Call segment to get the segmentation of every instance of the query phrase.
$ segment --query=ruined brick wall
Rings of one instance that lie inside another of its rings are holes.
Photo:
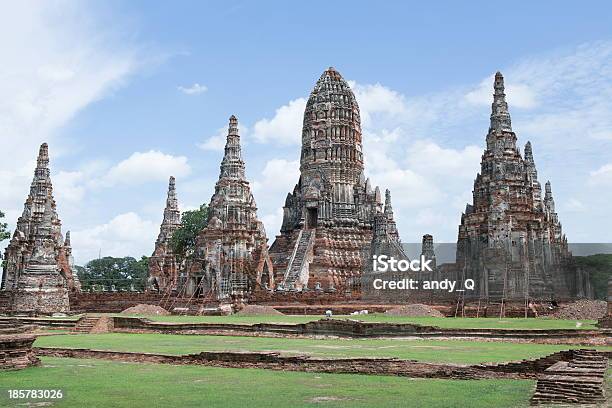
[[[162,294],[146,293],[118,292],[116,293],[76,293],[70,294],[70,298],[71,310],[75,312],[93,312],[116,313],[120,312],[128,308],[141,304],[159,305],[162,299]]]
[[[15,369],[20,369],[40,364],[40,360],[36,356],[32,349],[32,345],[36,338],[33,336],[16,335],[12,336],[0,336],[0,370]]]

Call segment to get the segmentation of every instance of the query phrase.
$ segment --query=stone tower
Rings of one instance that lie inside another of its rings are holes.
[[[71,252],[69,234],[65,242],[61,233],[61,222],[58,217],[50,177],[48,147],[45,142],[40,148],[35,171],[29,194],[25,202],[22,216],[18,219],[15,231],[5,253],[6,263],[2,280],[2,288],[11,292],[11,310],[15,312],[38,314],[39,313],[48,314],[56,312],[65,312],[69,310],[69,290],[79,291],[78,281],[75,281],[71,267]]]
[[[276,278],[279,288],[289,290],[300,290],[307,286],[331,290],[357,282],[361,274],[363,254],[369,252],[373,234],[375,216],[384,210],[379,188],[373,189],[364,176],[364,168],[360,114],[356,99],[348,84],[336,70],[331,67],[324,71],[309,97],[304,114],[300,163],[300,177],[293,191],[286,196],[281,232],[270,249],[275,268]]]
[[[481,171],[476,177],[473,190],[473,203],[467,205],[459,227],[457,253],[458,276],[476,280],[476,290],[469,295],[493,298],[549,299],[550,297],[565,298],[586,294],[585,279],[578,275],[555,209],[550,182],[546,183],[543,200],[531,143],[526,143],[523,158],[516,145],[517,137],[513,130],[504,91],[504,77],[498,72],[495,76],[492,108],[489,131],[486,137],[486,149],[482,156]]]
[[[424,260],[431,260],[430,264],[432,269],[436,269],[437,265],[436,257],[434,247],[434,243],[433,236],[429,234],[425,234],[422,238],[421,254]]]
[[[242,157],[237,118],[232,115],[229,120],[229,128],[223,157],[220,168],[220,175],[208,208],[208,222],[197,238],[196,251],[193,262],[189,266],[187,280],[187,293],[198,295],[213,294],[218,300],[226,300],[240,298],[247,295],[257,287],[266,288],[273,288],[273,273],[272,264],[268,254],[266,233],[262,222],[258,220],[256,203],[245,175],[245,164]]]
[[[158,290],[163,292],[175,290],[177,286],[178,272],[179,267],[170,243],[173,233],[180,227],[180,212],[179,210],[174,177],[170,177],[169,181],[166,204],[159,234],[156,241],[154,251],[152,255],[149,259],[149,273],[148,288],[154,290]]]

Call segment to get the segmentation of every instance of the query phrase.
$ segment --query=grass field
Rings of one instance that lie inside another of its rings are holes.
[[[406,323],[414,323],[423,325],[436,326],[443,328],[491,328],[514,329],[577,329],[577,322],[581,323],[580,329],[595,329],[595,320],[565,320],[537,318],[510,318],[503,319],[495,318],[448,318],[426,317],[413,317],[391,316],[383,314],[369,314],[356,316],[335,316],[341,319],[347,318],[369,322]],[[154,321],[171,322],[200,322],[223,323],[238,323],[251,324],[264,322],[285,323],[302,323],[322,319],[322,315],[271,315],[249,316],[232,315],[228,316],[137,316],[146,317]]]
[[[411,323],[448,328],[491,328],[514,329],[596,329],[595,320],[569,320],[538,318],[507,318],[503,319],[495,318],[451,318],[391,316],[380,313],[356,316],[338,315],[334,318],[343,319],[347,318],[369,322],[406,323]],[[234,315],[226,316],[134,316],[162,322],[181,322],[188,323],[197,322],[251,324],[266,322],[271,323],[285,323],[289,324],[302,323],[318,320],[325,316],[319,315],[269,315],[247,316]],[[76,320],[81,316],[71,316],[67,318]],[[111,314],[124,317],[129,316],[125,315]],[[581,323],[578,328],[576,322]]]
[[[499,362],[539,357],[571,347],[567,345],[525,344],[515,343],[444,340],[372,339],[297,339],[257,337],[147,334],[110,333],[106,334],[64,335],[39,337],[34,346],[48,347],[87,348],[118,351],[149,352],[176,355],[196,353],[203,351],[275,351],[288,355],[305,354],[320,357],[391,357],[436,362],[463,363]]]
[[[0,406],[41,406],[30,400],[31,404],[8,400],[6,389],[62,389],[65,396],[63,400],[53,402],[52,406],[62,408],[100,407],[131,408],[180,407],[411,407],[450,408],[468,406],[472,408],[486,407],[509,408],[526,407],[535,382],[527,380],[481,380],[475,381],[401,378],[395,377],[287,372],[252,369],[239,369],[123,363],[99,360],[43,358],[43,366],[28,368],[20,371],[0,372],[1,395]]]

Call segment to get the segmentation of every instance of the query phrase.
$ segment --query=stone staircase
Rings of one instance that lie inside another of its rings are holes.
[[[100,316],[85,315],[79,319],[75,327],[71,331],[75,333],[85,334],[90,333],[93,328],[99,320]]]
[[[604,393],[605,383],[605,375],[608,363],[608,358],[605,354],[592,350],[577,350],[571,361],[561,361],[546,369],[543,375],[538,376],[536,390],[531,400],[531,405],[550,404],[597,404],[606,402]]]
[[[289,262],[283,283],[286,289],[293,287],[298,287],[300,276],[304,266],[304,262],[306,261],[311,242],[314,238],[315,233],[314,230],[303,230],[300,234],[292,257]]]

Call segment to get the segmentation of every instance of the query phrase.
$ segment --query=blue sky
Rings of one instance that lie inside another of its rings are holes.
[[[402,239],[413,242],[430,232],[438,242],[454,242],[461,211],[469,200],[488,125],[492,76],[498,68],[506,75],[508,100],[520,147],[531,139],[542,184],[550,178],[560,217],[570,242],[611,242],[612,153],[612,6],[605,2],[523,2],[519,4],[492,2],[287,2],[23,2],[3,5],[0,21],[0,143],[4,152],[0,167],[0,205],[12,229],[28,191],[38,145],[45,140],[50,144],[55,195],[64,230],[71,230],[76,259],[80,264],[98,255],[135,256],[151,253],[161,218],[168,176],[175,174],[181,209],[193,208],[210,199],[218,173],[223,137],[229,116],[234,113],[240,120],[247,171],[270,241],[279,231],[281,205],[297,180],[301,118],[306,98],[324,68],[334,65],[353,86],[362,111],[367,174],[383,189],[390,187]]]

